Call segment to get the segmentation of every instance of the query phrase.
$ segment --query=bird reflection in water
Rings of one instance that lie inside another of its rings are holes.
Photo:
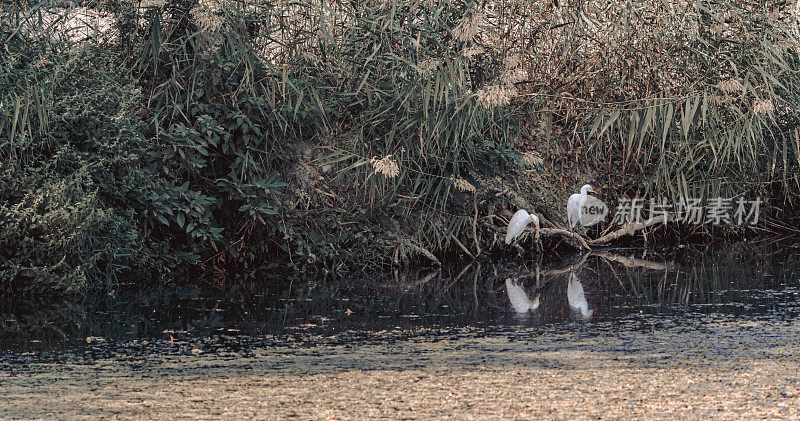
[[[572,270],[569,274],[567,289],[567,297],[570,308],[580,314],[583,319],[590,319],[595,309],[590,310],[588,302],[585,296],[583,285],[578,278],[577,274]]]
[[[539,306],[540,302],[538,293],[532,301],[518,280],[506,279],[505,284],[508,297],[512,307],[517,314],[524,314],[529,311],[536,310]]]

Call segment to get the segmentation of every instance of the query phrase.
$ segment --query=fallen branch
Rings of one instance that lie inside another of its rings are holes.
[[[631,235],[650,226],[665,222],[666,215],[658,215],[658,216],[651,218],[644,222],[630,223],[631,222],[625,224],[619,229],[596,239],[589,240],[589,243],[593,245],[605,244],[615,240],[622,236]]]
[[[583,237],[576,233],[565,229],[555,228],[542,228],[540,231],[541,235],[560,235],[568,238],[572,238],[578,241],[582,248],[589,250],[591,250],[591,248],[587,242]]]
[[[469,256],[472,260],[476,260],[473,254],[468,250],[464,244],[459,241],[457,237],[453,234],[450,234],[451,239],[461,248],[463,252]]]
[[[583,249],[591,250],[590,245],[601,245],[606,244],[626,235],[630,235],[649,227],[661,223],[665,223],[666,215],[659,215],[644,222],[630,223],[626,223],[619,229],[595,239],[587,239],[580,235],[570,230],[559,228],[541,228],[535,240],[538,248],[539,240],[538,235],[546,236],[559,235],[563,237],[575,239]],[[491,214],[484,217],[489,219],[496,218],[503,220],[496,215]],[[462,249],[469,254],[465,247],[456,240]]]
[[[435,255],[425,248],[419,245],[413,243],[408,241],[404,243],[412,249],[416,251],[423,255],[429,259],[438,266],[441,266],[441,262]]]

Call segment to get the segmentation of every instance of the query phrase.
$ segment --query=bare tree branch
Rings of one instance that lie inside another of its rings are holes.
[[[585,238],[574,232],[565,229],[555,228],[541,228],[541,235],[560,235],[568,238],[572,238],[577,240],[582,248],[589,250],[591,249]]]
[[[595,245],[606,244],[619,238],[620,237],[633,234],[648,227],[661,223],[666,224],[665,215],[658,215],[658,216],[651,218],[644,222],[630,223],[626,223],[619,229],[596,239],[589,240],[590,244]]]

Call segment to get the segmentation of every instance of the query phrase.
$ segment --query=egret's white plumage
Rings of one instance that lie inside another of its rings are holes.
[[[575,310],[580,312],[584,318],[589,318],[593,314],[594,310],[589,310],[588,302],[586,300],[583,287],[577,276],[574,272],[570,272],[567,288],[567,296],[570,307]]]
[[[577,225],[581,217],[581,210],[588,193],[596,193],[592,186],[587,184],[582,187],[579,193],[574,194],[569,197],[567,204],[567,213],[570,229],[574,229],[575,225]]]
[[[537,231],[539,228],[539,218],[533,214],[529,214],[526,210],[520,209],[514,214],[509,223],[507,228],[507,232],[504,243],[509,244],[522,234],[529,223],[533,222],[535,224]]]
[[[538,295],[534,300],[531,300],[521,285],[509,279],[505,281],[508,298],[513,308],[516,312],[521,314],[526,313],[531,310],[536,310],[540,304]]]

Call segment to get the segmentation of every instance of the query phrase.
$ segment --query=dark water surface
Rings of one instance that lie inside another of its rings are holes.
[[[339,282],[313,282],[293,286],[279,295],[242,298],[245,294],[171,286],[124,296],[111,296],[89,303],[72,303],[34,310],[15,310],[2,316],[0,327],[0,361],[12,362],[19,357],[53,359],[65,358],[61,350],[81,351],[84,358],[102,357],[114,353],[197,353],[224,349],[245,352],[249,347],[269,346],[271,342],[346,341],[401,340],[409,335],[447,335],[448,329],[471,329],[476,336],[520,330],[537,331],[580,330],[587,333],[598,332],[665,329],[685,325],[687,329],[698,329],[697,321],[720,320],[769,320],[778,323],[794,322],[800,315],[800,252],[796,241],[743,243],[704,249],[685,247],[665,254],[637,249],[607,249],[572,255],[544,264],[533,260],[499,263],[475,262],[462,267],[409,273],[393,273],[366,279],[355,279]]]

